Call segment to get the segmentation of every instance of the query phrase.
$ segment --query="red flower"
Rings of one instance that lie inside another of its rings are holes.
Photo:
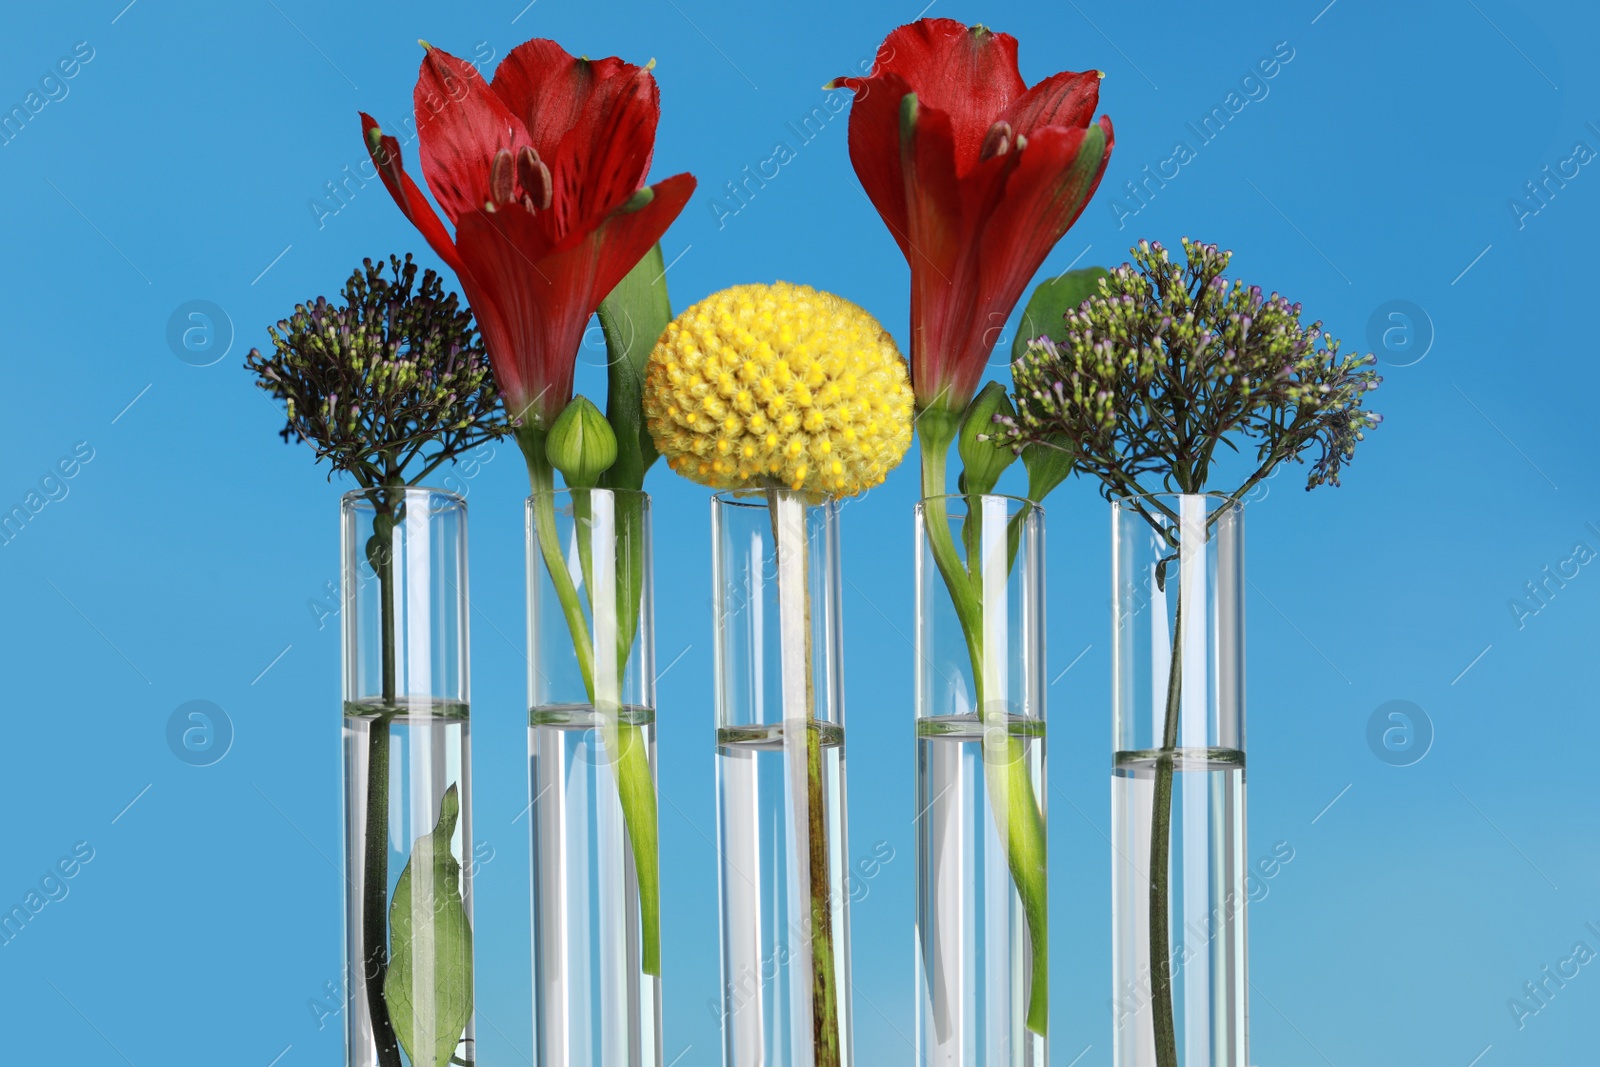
[[[551,40],[532,40],[513,49],[497,69],[491,85],[469,63],[428,45],[414,95],[421,162],[426,182],[455,230],[454,239],[403,166],[398,142],[364,112],[361,118],[367,145],[387,189],[436,252],[456,271],[474,313],[510,414],[545,430],[571,397],[575,358],[589,319],[616,284],[661,237],[691,196],[696,181],[684,173],[645,188],[659,113],[659,90],[649,70],[616,59],[576,59]]]
[[[919,408],[936,406],[959,413],[976,390],[989,352],[1021,294],[1052,248],[1081,213],[1105,171],[1113,141],[1110,119],[1091,122],[1098,101],[1099,73],[1061,72],[1027,89],[1017,67],[1015,38],[947,19],[925,19],[892,31],[882,44],[870,75],[835,80],[857,94],[849,125],[849,152],[859,178],[911,267],[912,374]]]

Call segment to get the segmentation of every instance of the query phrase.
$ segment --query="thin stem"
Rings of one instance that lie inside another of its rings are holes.
[[[965,638],[973,671],[976,705],[984,730],[985,779],[991,812],[1006,849],[1008,866],[1022,905],[1030,939],[1031,973],[1026,1021],[1029,1029],[1043,1036],[1048,1026],[1047,837],[1027,763],[1024,743],[1011,733],[1008,709],[997,702],[993,706],[985,690],[981,567],[972,567],[970,544],[968,565],[963,565],[952,536],[944,495],[948,439],[927,430],[933,423],[923,421],[922,456],[924,523],[931,554],[950,594]],[[970,497],[968,507],[969,524],[977,498]],[[1012,562],[1008,543],[1007,574]]]
[[[1298,415],[1295,422],[1284,434],[1291,443],[1290,447],[1284,448],[1280,447],[1272,449],[1258,468],[1228,499],[1229,505],[1236,505],[1254,487],[1269,476],[1279,463],[1295,452],[1300,445],[1295,431],[1303,420]],[[1217,510],[1211,521],[1229,509],[1225,507]]]
[[[1171,819],[1181,687],[1183,622],[1182,609],[1182,577],[1180,573],[1174,617],[1173,642],[1162,744],[1157,760],[1150,844],[1149,935],[1149,962],[1151,971],[1154,1042],[1158,1067],[1178,1067],[1171,968],[1169,879],[1171,840]]]
[[[839,1067],[841,1056],[832,920],[832,897],[829,884],[829,855],[823,785],[823,760],[821,724],[813,718],[806,730],[808,781],[808,830],[813,956],[813,1029],[816,1067]]]
[[[546,460],[527,455],[527,463],[532,491],[535,533],[542,559],[556,591],[572,639],[580,673],[589,699],[594,700],[594,677],[591,640],[578,592],[562,556],[556,523],[554,489],[554,472]]]
[[[542,449],[524,446],[532,491],[535,534],[545,569],[550,577],[567,624],[587,696],[600,722],[602,747],[610,755],[633,857],[640,904],[641,970],[653,976],[661,975],[658,819],[654,780],[640,727],[622,721],[617,693],[603,701],[598,699],[594,663],[595,649],[580,594],[562,556],[555,509],[554,471],[542,454]],[[632,520],[631,505],[623,504],[628,510],[630,563],[618,577],[616,600],[630,605],[628,612],[619,614],[617,647],[618,679],[623,675],[632,645],[632,634],[637,623],[642,586],[638,585],[641,566],[632,565],[634,541],[642,535],[642,523]],[[592,573],[592,548],[585,533],[580,533],[580,563],[586,574]],[[597,605],[592,596],[592,581],[585,581],[591,595],[591,610],[616,611],[616,604]],[[583,496],[582,509],[589,509],[588,490],[573,490],[575,502]],[[609,547],[615,558],[616,542]]]
[[[391,720],[397,702],[394,629],[395,611],[393,580],[393,521],[374,522],[377,551],[372,553],[380,592],[381,708],[369,723],[369,730],[362,908],[362,940],[365,952],[363,981],[379,1067],[402,1067],[401,1055],[383,993],[388,964],[387,943],[388,866],[387,838]],[[392,498],[386,489],[373,490],[375,514],[385,520],[393,520]]]
[[[930,442],[925,436],[922,449],[922,490],[925,522],[931,554],[949,592],[969,650],[969,655],[976,671],[981,663],[980,610],[975,600],[970,580],[949,532],[949,521],[945,490],[948,441],[941,445]]]
[[[409,479],[409,484],[418,485],[433,471],[447,461],[454,462],[457,458],[457,453],[447,450],[441,450],[441,452]],[[462,449],[463,453],[468,450]],[[410,462],[409,457],[406,463]]]
[[[823,774],[822,724],[816,715],[808,541],[803,524],[790,546],[799,549],[803,627],[804,731],[806,750],[806,811],[808,854],[808,881],[811,927],[812,989],[812,1029],[815,1067],[838,1067],[842,1060],[834,954],[830,868]],[[782,490],[768,489],[768,512],[773,531],[775,562],[784,542],[778,511]],[[780,587],[779,597],[794,596],[795,590]]]

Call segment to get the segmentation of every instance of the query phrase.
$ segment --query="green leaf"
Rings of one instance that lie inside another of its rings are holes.
[[[1049,438],[1026,445],[1022,450],[1021,457],[1028,474],[1028,498],[1037,504],[1042,504],[1047,495],[1074,471],[1076,459],[1076,453],[1071,446],[1069,439],[1062,435],[1053,435]]]
[[[1098,292],[1098,279],[1111,276],[1108,269],[1096,266],[1069,271],[1043,282],[1036,288],[1024,310],[1012,347],[1012,362],[1021,358],[1029,343],[1039,337],[1046,336],[1059,343],[1065,339],[1064,315],[1068,310],[1075,309]]]
[[[642,489],[645,474],[659,456],[642,418],[642,391],[645,365],[656,342],[671,321],[672,313],[667,289],[663,256],[659,243],[644,256],[601,303],[598,313],[608,350],[608,390],[606,414],[618,441],[618,458],[602,478],[602,487]]]
[[[390,906],[391,956],[383,991],[396,1035],[414,1067],[448,1067],[472,1013],[473,995],[472,937],[460,889],[461,867],[450,846],[461,809],[457,787],[452,784],[441,798],[439,820],[431,832],[416,838],[409,861],[399,877]],[[419,1004],[413,995],[425,997]]]

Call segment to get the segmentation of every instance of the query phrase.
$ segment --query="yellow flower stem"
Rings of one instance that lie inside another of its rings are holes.
[[[830,854],[824,798],[821,724],[816,718],[809,564],[803,500],[785,490],[768,489],[768,509],[774,537],[774,553],[779,577],[780,612],[786,621],[799,622],[798,627],[783,626],[783,641],[788,647],[783,658],[786,674],[798,650],[803,681],[803,705],[785,709],[785,750],[795,753],[794,733],[804,733],[804,802],[807,848],[807,882],[809,891],[813,1053],[814,1067],[839,1067],[841,1056],[829,869]],[[800,611],[789,614],[797,591],[801,602]],[[800,649],[791,647],[795,636],[801,636]],[[782,517],[779,510],[791,511],[795,514]]]
[[[1006,846],[1008,865],[1019,895],[1029,931],[1032,966],[1026,1020],[1029,1029],[1043,1036],[1048,1028],[1047,848],[1045,828],[1026,761],[1023,742],[1010,733],[1007,708],[989,705],[986,694],[980,571],[970,573],[962,561],[951,533],[945,495],[947,458],[957,416],[931,408],[924,411],[918,423],[921,446],[925,527],[931,553],[948,589],[964,634],[973,670],[976,704],[984,729],[985,778],[992,816]],[[1007,571],[1013,561],[1008,551]]]
[[[571,635],[586,693],[600,720],[603,748],[611,755],[625,823],[632,849],[640,898],[641,970],[655,976],[661,975],[660,938],[659,852],[655,784],[639,726],[622,720],[615,692],[607,699],[597,699],[593,641],[578,590],[562,556],[556,522],[554,472],[543,453],[543,440],[528,432],[519,436],[529,470],[536,538],[545,568],[550,576]],[[628,603],[630,610],[617,613],[617,621],[627,619],[627,628],[617,625],[617,679],[623,675],[631,645],[642,589],[637,586],[639,567],[625,566],[626,577],[618,583],[613,603]],[[592,551],[582,564],[587,574],[592,568]],[[635,546],[640,532],[635,529],[627,540]],[[591,583],[585,582],[591,594],[591,611],[596,610]],[[576,490],[573,498],[587,497],[587,490]],[[615,609],[609,604],[599,607],[608,612]]]

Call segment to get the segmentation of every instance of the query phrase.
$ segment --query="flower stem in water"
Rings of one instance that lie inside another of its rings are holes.
[[[1181,580],[1174,616],[1173,643],[1162,745],[1155,766],[1155,783],[1150,844],[1149,935],[1149,958],[1152,980],[1152,1020],[1157,1067],[1178,1067],[1172,985],[1169,916],[1171,821],[1181,682],[1183,622]]]
[[[402,1067],[400,1051],[383,994],[388,962],[387,941],[388,882],[387,839],[391,721],[396,698],[394,627],[395,611],[393,580],[393,521],[374,522],[375,551],[368,552],[379,582],[381,614],[381,677],[383,710],[369,722],[369,733],[362,907],[363,981],[379,1067]],[[378,489],[375,494],[375,509],[379,517],[393,519],[388,493]]]

